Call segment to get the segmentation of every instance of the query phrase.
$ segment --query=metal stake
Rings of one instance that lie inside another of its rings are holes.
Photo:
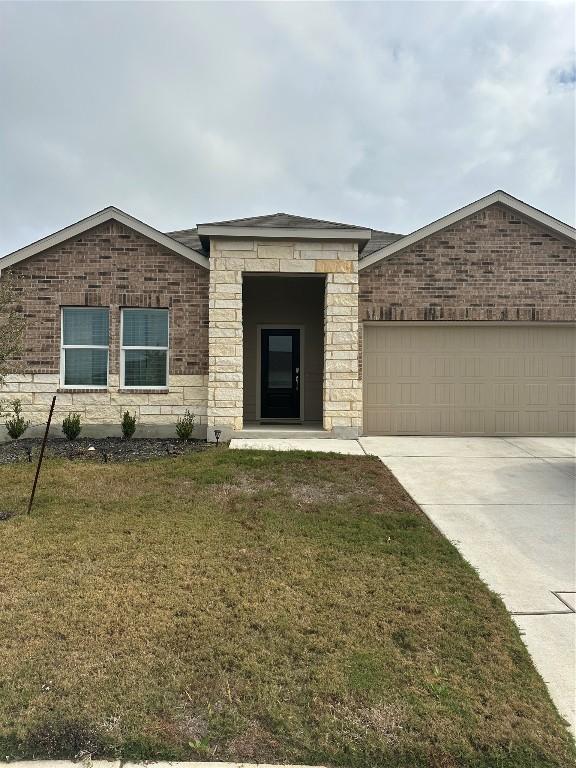
[[[34,499],[35,493],[40,471],[51,422],[56,400],[56,395],[53,395],[52,401],[50,409],[45,432],[39,456],[34,482],[28,507],[27,514],[30,514]]]

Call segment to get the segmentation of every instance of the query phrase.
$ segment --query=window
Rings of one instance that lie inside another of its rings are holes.
[[[61,319],[61,383],[62,387],[83,388],[106,388],[108,382],[109,313],[107,308],[63,307]]]
[[[168,309],[123,309],[122,314],[121,384],[122,388],[168,388]]]

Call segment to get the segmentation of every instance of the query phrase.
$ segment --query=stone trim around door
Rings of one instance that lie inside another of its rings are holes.
[[[341,437],[357,437],[362,429],[362,388],[359,380],[358,289],[358,249],[356,243],[332,241],[328,242],[309,241],[277,242],[215,238],[211,240],[211,259],[209,313],[209,363],[207,419],[209,440],[215,440],[214,431],[221,430],[221,439],[227,439],[243,428],[243,338],[242,289],[243,273],[279,273],[287,275],[325,274],[323,420],[324,428]]]

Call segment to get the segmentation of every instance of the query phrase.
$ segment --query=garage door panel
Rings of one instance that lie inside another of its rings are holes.
[[[379,353],[367,360],[365,372],[370,377],[381,379],[419,378],[421,374],[419,361],[417,357],[413,356],[403,356],[393,353],[386,355]]]
[[[503,410],[494,412],[494,430],[497,434],[506,435],[513,435],[522,433],[520,414],[518,411],[510,410],[508,411]]]
[[[558,413],[558,434],[565,435],[572,435],[576,433],[576,412],[572,409],[570,410],[560,410]]]
[[[576,407],[576,385],[573,383],[562,383],[558,385],[558,402],[560,406],[571,406]]]
[[[576,355],[561,355],[559,359],[560,376],[572,379],[576,378]]]
[[[368,434],[572,434],[574,430],[576,395],[576,328],[572,326],[520,326],[500,325],[484,326],[448,325],[407,326],[384,324],[364,326],[364,385],[365,430]]]
[[[549,412],[548,410],[532,411],[525,410],[519,413],[520,425],[520,432],[523,434],[539,434],[551,432],[557,433],[558,427],[557,412]]]

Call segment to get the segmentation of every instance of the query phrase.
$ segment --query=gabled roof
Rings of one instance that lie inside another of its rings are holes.
[[[305,217],[280,212],[272,214],[217,222],[210,222],[203,224],[199,224],[198,227],[214,226],[221,227],[227,226],[238,227],[288,228],[323,229],[335,229],[364,230],[364,227]]]
[[[289,238],[296,239],[328,239],[349,240],[359,243],[359,250],[371,239],[371,229],[358,226],[310,218],[283,213],[277,213],[269,215],[201,224],[197,228],[197,233],[204,248],[208,248],[208,238],[216,236],[238,238],[249,237],[256,238],[261,237],[283,239]]]
[[[115,220],[148,238],[204,267],[209,268],[209,240],[210,236],[239,237],[293,238],[351,240],[358,243],[361,254],[359,268],[363,269],[495,203],[501,203],[525,217],[570,240],[576,240],[576,229],[523,202],[501,190],[498,190],[405,236],[358,226],[281,213],[202,224],[195,228],[162,233],[117,208],[110,206],[72,225],[16,251],[0,259],[0,271],[21,261],[80,234],[111,219]]]
[[[501,190],[498,190],[435,221],[370,253],[362,258],[359,265],[359,269],[363,269],[419,241],[476,213],[493,204],[500,203],[515,211],[520,215],[533,221],[566,238],[576,241],[576,230],[569,225],[531,206]]]
[[[87,231],[112,219],[130,228],[151,240],[176,253],[208,269],[210,264],[207,257],[184,244],[114,207],[110,206],[96,213],[33,243],[9,254],[0,259],[0,271],[15,264]]]

